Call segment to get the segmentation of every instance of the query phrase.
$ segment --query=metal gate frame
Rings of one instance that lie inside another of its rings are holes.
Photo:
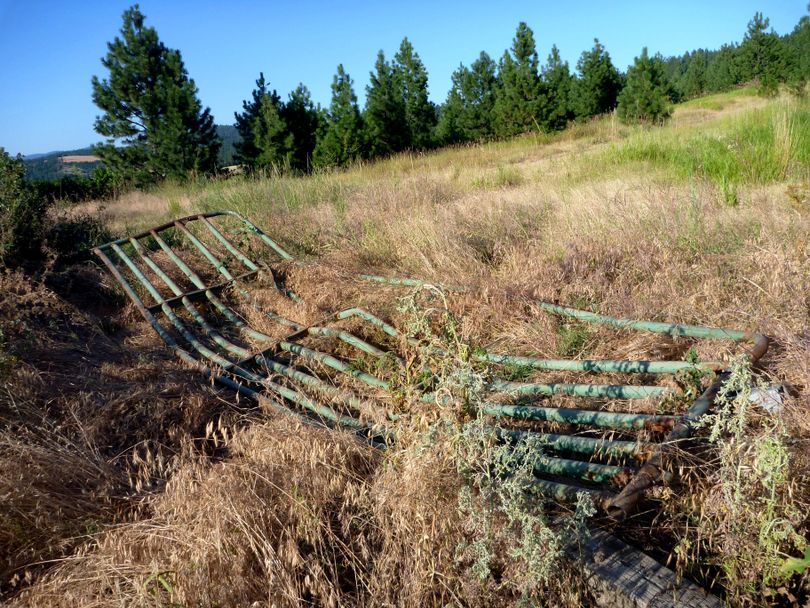
[[[395,440],[395,432],[386,425],[369,425],[354,415],[368,400],[295,364],[317,362],[330,370],[372,388],[382,401],[391,389],[391,382],[360,369],[338,356],[300,344],[303,338],[334,338],[362,354],[377,358],[392,357],[398,366],[403,364],[397,354],[382,349],[361,337],[330,325],[345,319],[354,318],[384,338],[405,339],[420,347],[414,339],[403,337],[395,327],[370,312],[355,307],[338,312],[318,325],[307,326],[265,308],[260,311],[274,322],[292,331],[284,339],[276,339],[250,326],[222,299],[224,290],[233,290],[248,303],[259,307],[245,285],[263,272],[283,296],[300,302],[298,295],[277,283],[271,266],[252,260],[218,224],[226,217],[237,223],[240,233],[256,242],[279,261],[289,262],[294,258],[258,227],[237,212],[225,210],[190,215],[94,248],[92,253],[105,265],[143,317],[180,359],[222,384],[279,412],[352,429],[380,448]],[[715,375],[715,379],[685,413],[649,414],[485,401],[480,412],[499,421],[552,422],[592,431],[587,434],[563,434],[498,426],[492,428],[501,440],[513,440],[531,432],[552,455],[543,455],[536,468],[535,491],[556,500],[571,500],[584,491],[612,516],[622,519],[632,513],[643,493],[663,478],[663,454],[680,441],[690,436],[697,420],[709,410],[728,373],[723,362],[546,359],[510,354],[475,353],[473,359],[497,369],[505,365],[517,365],[536,370],[665,375],[691,370]],[[680,337],[748,343],[747,355],[753,365],[768,350],[769,340],[762,334],[703,326],[616,318],[546,302],[534,302],[545,312],[583,322]],[[531,400],[544,396],[563,395],[585,399],[638,399],[674,395],[676,389],[658,385],[516,382],[494,377],[486,391]],[[654,444],[595,436],[593,431],[630,432],[644,430],[666,434],[660,443]],[[182,256],[183,251],[201,255],[223,280],[207,283]],[[232,341],[210,323],[212,310],[248,341],[263,344],[259,350]],[[377,283],[415,287],[429,286],[425,281],[365,274],[358,278]],[[194,288],[186,290],[168,274],[179,271]],[[173,265],[169,273],[153,254],[160,251]],[[437,403],[438,395],[427,392],[418,398],[425,403]],[[231,271],[225,259],[242,267],[242,272]],[[323,398],[311,399],[304,389],[315,390]],[[184,248],[173,248],[169,243],[180,238]],[[138,290],[150,296],[152,303],[146,304]]]

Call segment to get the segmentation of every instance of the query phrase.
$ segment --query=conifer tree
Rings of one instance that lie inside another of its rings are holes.
[[[789,83],[793,91],[801,95],[805,93],[806,82],[810,79],[810,16],[804,15],[801,19],[787,39],[786,43],[788,52],[790,53],[790,60]],[[806,8],[810,13],[810,3]]]
[[[405,102],[392,66],[385,59],[384,52],[379,50],[375,66],[375,71],[370,74],[370,83],[366,88],[366,106],[363,114],[366,143],[369,154],[373,157],[389,155],[408,148],[410,136],[406,119]]]
[[[769,20],[758,11],[749,23],[743,42],[740,47],[741,68],[744,80],[756,80],[759,84],[760,93],[767,95],[774,95],[778,89],[778,83],[785,80],[786,72],[785,57],[781,38],[772,30],[768,32]]]
[[[446,101],[441,110],[440,123],[437,129],[439,140],[445,143],[456,143],[466,141],[478,141],[490,138],[493,134],[492,113],[495,101],[496,65],[486,52],[481,51],[478,59],[471,64],[470,69],[462,65],[452,74],[452,85]]]
[[[275,90],[269,90],[264,76],[261,72],[250,100],[243,100],[243,113],[235,113],[235,125],[241,137],[241,141],[235,144],[237,161],[250,170],[263,169],[271,167],[284,168],[288,166],[291,149],[292,139],[285,123],[281,116],[282,103],[279,96]]]
[[[645,46],[640,56],[636,57],[633,66],[628,70],[626,87],[620,92],[617,111],[620,118],[626,122],[645,122],[660,123],[671,115],[671,109],[670,100],[667,95],[667,83],[662,60],[658,57],[650,57]]]
[[[542,70],[542,77],[546,94],[544,108],[542,115],[542,127],[548,131],[562,130],[573,117],[571,109],[571,89],[573,80],[567,62],[562,61],[557,46],[553,45],[546,64]]]
[[[505,52],[499,65],[498,84],[495,97],[494,114],[496,133],[500,136],[510,136],[536,129],[538,125],[538,117],[544,102],[544,93],[538,69],[538,60],[533,33],[525,22],[521,22],[518,26],[511,50]]]
[[[280,113],[289,134],[289,165],[293,170],[305,172],[310,170],[317,139],[317,134],[319,126],[319,111],[312,102],[310,92],[306,86],[300,84],[290,94],[287,102],[281,109]]]
[[[451,75],[451,86],[444,104],[440,105],[436,131],[436,141],[441,145],[448,145],[468,141],[461,125],[462,115],[465,111],[465,103],[462,97],[461,83],[469,73],[469,69],[461,64]]]
[[[331,86],[332,90],[332,99],[325,123],[317,142],[314,153],[314,162],[316,166],[345,166],[362,155],[362,122],[350,76],[346,73],[342,64],[339,64]]]
[[[429,148],[433,143],[432,138],[433,130],[436,124],[436,110],[428,98],[428,75],[419,55],[415,51],[407,37],[402,40],[399,50],[394,57],[393,73],[395,82],[400,91],[404,109],[404,114],[407,136],[407,147],[418,150]]]
[[[192,171],[207,172],[215,170],[219,144],[210,110],[202,108],[194,81],[189,79],[179,51],[168,48],[160,41],[155,28],[143,26],[145,18],[136,4],[123,12],[123,24],[118,37],[108,44],[108,51],[101,64],[110,71],[108,77],[101,80],[96,76],[92,77],[93,101],[104,113],[95,119],[95,130],[107,139],[106,143],[98,145],[93,149],[116,178],[143,185],[169,177],[185,177]]]
[[[613,65],[609,55],[598,39],[594,39],[594,48],[589,51],[584,51],[577,64],[579,75],[573,86],[573,101],[572,106],[575,114],[578,119],[588,118],[603,113],[612,111],[616,107],[618,94],[622,86],[621,76],[618,71]]]
[[[707,52],[700,49],[692,54],[687,68],[678,85],[680,97],[686,99],[692,98],[703,94],[706,89],[706,80],[708,63]]]
[[[739,49],[736,45],[725,44],[717,51],[713,55],[708,63],[706,71],[706,92],[717,92],[726,90],[741,83],[743,79],[740,68]]]

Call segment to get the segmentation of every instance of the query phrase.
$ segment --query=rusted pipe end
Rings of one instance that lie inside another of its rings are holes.
[[[635,476],[625,488],[609,502],[606,509],[608,516],[617,521],[623,521],[632,513],[638,502],[646,491],[654,485],[662,478],[662,469],[658,466],[650,462],[646,462],[641,468]]]

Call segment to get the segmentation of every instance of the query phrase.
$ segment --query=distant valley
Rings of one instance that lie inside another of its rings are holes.
[[[95,167],[101,162],[93,153],[91,146],[78,149],[55,151],[26,155],[24,159],[26,170],[26,178],[31,181],[49,181],[71,176],[80,177],[89,176]],[[239,141],[239,133],[233,125],[217,125],[216,130],[221,142],[218,158],[218,166],[225,166],[234,164],[235,149],[234,144]]]

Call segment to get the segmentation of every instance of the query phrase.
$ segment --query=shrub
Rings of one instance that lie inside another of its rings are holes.
[[[47,206],[44,200],[37,196],[24,181],[24,166],[21,156],[12,157],[0,146],[0,264],[7,266],[18,266],[23,262],[41,257],[41,245],[43,233],[43,220]]]
[[[45,239],[48,250],[57,255],[73,255],[114,239],[114,236],[99,218],[88,215],[70,216],[58,217],[48,226]]]

